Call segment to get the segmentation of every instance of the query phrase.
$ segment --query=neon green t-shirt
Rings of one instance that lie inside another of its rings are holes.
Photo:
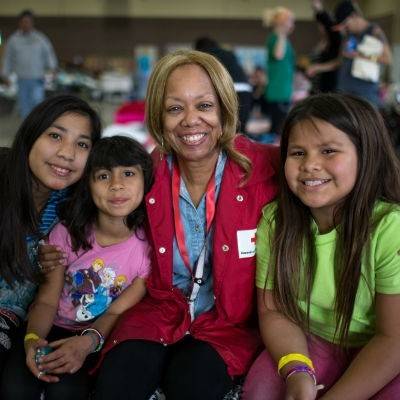
[[[364,252],[362,264],[362,273],[356,297],[353,314],[350,326],[348,344],[350,346],[364,346],[375,333],[375,314],[374,303],[375,293],[388,294],[400,294],[400,206],[378,201],[374,210],[374,217],[384,215],[379,221],[371,235],[370,252]],[[336,292],[334,281],[334,258],[337,233],[335,229],[325,234],[319,234],[317,226],[314,222],[312,228],[315,237],[316,249],[316,272],[311,295],[310,314],[310,329],[312,333],[330,342],[335,342],[334,335],[336,324],[334,309],[334,303]],[[264,207],[262,216],[257,229],[257,245],[256,249],[257,261],[256,286],[264,290],[270,255],[270,238],[274,228],[274,214],[276,207],[275,201]],[[269,273],[267,284],[268,289],[273,288],[273,279]],[[306,312],[306,303],[299,299],[299,306]]]

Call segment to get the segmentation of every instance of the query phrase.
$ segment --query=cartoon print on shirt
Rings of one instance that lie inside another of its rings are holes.
[[[101,283],[101,278],[99,275],[99,271],[104,267],[104,261],[101,259],[96,259],[89,268],[79,269],[72,273],[67,272],[65,279],[67,284],[71,285],[70,294],[73,305],[76,307],[82,303],[81,298],[87,294],[94,294],[97,288]]]
[[[112,299],[109,295],[107,287],[101,285],[98,289],[94,296],[94,302],[90,304],[87,305],[87,310],[93,317],[94,318],[103,313],[107,310],[108,307],[112,300]]]
[[[100,273],[101,281],[101,285],[107,288],[109,288],[113,285],[116,274],[114,270],[114,269],[107,267],[108,268],[103,268],[101,272]]]
[[[111,266],[106,266],[103,259],[97,258],[91,264],[90,268],[83,268],[66,274],[66,281],[70,286],[69,295],[73,305],[76,309],[75,320],[81,322],[86,322],[95,318],[99,315],[105,312],[109,305],[125,288],[127,279],[125,275],[116,275],[115,268]]]
[[[114,283],[114,284],[110,289],[110,296],[111,296],[113,300],[119,296],[126,286],[127,278],[125,275],[119,275],[115,278]]]
[[[82,322],[88,321],[94,318],[94,315],[88,310],[88,306],[94,302],[96,297],[92,294],[86,294],[81,297],[81,302],[83,303],[79,305],[76,312],[76,320]]]

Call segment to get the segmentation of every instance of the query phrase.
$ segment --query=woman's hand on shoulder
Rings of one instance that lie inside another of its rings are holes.
[[[286,382],[286,389],[285,400],[315,400],[317,393],[317,389],[312,378],[309,374],[305,373],[296,373],[289,377]]]
[[[48,244],[39,244],[38,255],[39,265],[43,273],[47,273],[53,270],[58,267],[66,267],[66,255],[56,246]]]
[[[45,369],[53,374],[73,374],[81,368],[87,357],[93,350],[93,342],[89,335],[82,336],[74,336],[52,342],[50,344],[55,350],[48,355],[43,357],[43,365]]]

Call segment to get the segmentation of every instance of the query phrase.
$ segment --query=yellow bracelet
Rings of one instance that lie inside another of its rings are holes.
[[[28,341],[29,340],[37,340],[41,338],[35,333],[31,332],[32,333],[27,333],[24,338],[24,342]]]
[[[297,361],[303,363],[313,370],[314,370],[314,367],[312,362],[310,358],[302,354],[298,353],[291,353],[281,357],[278,363],[278,373],[280,373],[281,369],[289,363],[293,361]]]

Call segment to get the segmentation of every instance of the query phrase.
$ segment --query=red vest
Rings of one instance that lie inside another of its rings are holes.
[[[276,193],[276,183],[275,176],[279,155],[279,148],[255,143],[239,135],[235,142],[235,147],[252,161],[252,172],[249,179],[244,185],[240,186],[243,170],[232,160],[228,159],[225,166],[216,207],[212,258],[215,305],[212,310],[204,313],[191,322],[187,300],[178,289],[173,287],[173,246],[174,228],[171,189],[171,175],[166,160],[159,161],[155,173],[155,183],[145,198],[149,222],[148,239],[153,248],[152,261],[152,273],[147,282],[148,293],[142,301],[124,314],[106,343],[103,353],[108,351],[116,344],[129,339],[144,339],[158,342],[167,345],[177,342],[189,333],[195,338],[207,342],[213,346],[227,364],[229,375],[234,376],[245,374],[261,345],[255,317],[255,256],[248,257],[245,252],[239,258],[239,247],[238,232],[255,229],[261,215],[261,208],[273,199]]]

